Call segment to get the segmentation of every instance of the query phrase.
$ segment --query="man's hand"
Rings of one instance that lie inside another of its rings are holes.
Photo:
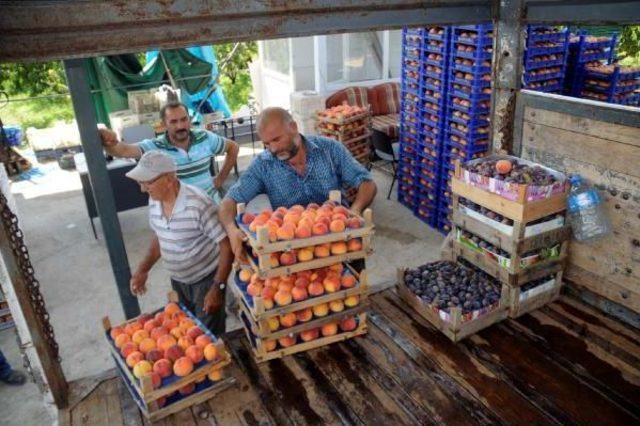
[[[98,129],[101,139],[102,143],[104,147],[112,147],[118,144],[118,139],[117,134],[113,131],[109,129],[105,128],[100,128]]]
[[[247,259],[245,251],[244,252],[243,242],[247,240],[247,236],[237,227],[228,232],[228,236],[232,251],[236,262],[246,263]]]
[[[216,312],[220,309],[224,307],[224,299],[223,292],[214,284],[209,290],[205,296],[203,307],[203,311],[208,314],[212,314]]]
[[[218,189],[222,188],[224,181],[224,179],[221,174],[217,174],[213,180],[213,183],[215,188]]]
[[[130,290],[133,295],[138,296],[146,293],[147,289],[146,287],[146,283],[148,276],[148,272],[135,272],[132,276],[130,280]]]

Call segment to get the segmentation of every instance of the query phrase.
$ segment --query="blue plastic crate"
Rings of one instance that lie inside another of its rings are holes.
[[[491,66],[491,61],[474,62],[471,65],[467,64],[463,64],[462,61],[471,61],[463,58],[451,58],[450,63],[450,69],[456,71],[460,71],[477,75],[491,74],[492,71]],[[488,64],[484,63],[488,62]],[[458,63],[455,62],[458,61]]]
[[[4,137],[3,139],[7,146],[18,146],[21,144],[23,132],[21,127],[16,125],[7,125],[3,127]]]
[[[406,45],[402,47],[402,54],[403,58],[409,58],[414,60],[419,61],[422,59],[422,51],[420,46],[416,46]]]
[[[477,48],[473,51],[468,51],[460,50],[459,47],[467,48],[472,46],[452,42],[451,49],[451,56],[458,57],[470,59],[475,61],[492,60],[492,49],[487,46],[482,48]]]
[[[564,72],[561,66],[560,70],[554,73],[550,73],[537,75],[533,76],[529,71],[523,75],[523,80],[524,84],[529,84],[534,82],[545,81],[554,79],[562,81],[564,77]]]
[[[439,159],[439,152],[438,150],[431,147],[418,144],[418,148],[416,151],[416,155],[423,158],[434,161],[438,161]]]
[[[544,46],[540,47],[532,46],[527,47],[525,54],[525,58],[530,58],[534,56],[564,53],[566,49],[566,44],[560,41],[556,46],[550,47]]]
[[[457,123],[462,124],[469,127],[482,127],[489,126],[490,123],[488,114],[471,114],[463,113],[459,111],[455,111],[447,114],[447,120]]]
[[[448,62],[447,58],[448,54],[429,52],[424,50],[423,53],[422,60],[424,64],[443,67],[444,68],[446,67]]]
[[[469,89],[468,91],[472,93],[480,93],[483,89],[490,88],[492,84],[491,80],[482,79],[488,74],[481,74],[475,75],[467,72],[467,75],[471,74],[471,79],[461,78],[455,74],[464,73],[461,71],[451,70],[450,72],[449,83],[452,88],[455,83]]]
[[[539,25],[529,25],[527,29],[527,34],[526,38],[528,43],[538,41],[560,41],[565,39],[567,35],[568,31],[566,28],[560,30],[556,28],[547,26]],[[543,31],[547,33],[544,33],[538,31]]]
[[[427,113],[432,114],[440,115],[444,115],[446,111],[446,103],[442,97],[438,102],[434,102],[436,99],[425,99],[422,103],[420,108],[423,114]]]
[[[489,24],[488,25],[468,26],[453,26],[451,37],[452,42],[465,44],[475,46],[491,46],[493,43],[493,25]]]
[[[423,76],[422,82],[422,90],[431,90],[435,92],[439,92],[442,93],[445,89],[447,85],[444,77],[437,78],[430,76]]]
[[[555,60],[541,61],[527,60],[524,65],[526,71],[536,70],[541,68],[545,68],[557,66],[564,66],[565,62],[565,55],[562,53],[561,57]]]
[[[491,87],[469,86],[457,83],[452,81],[448,89],[450,96],[457,97],[461,97],[470,101],[475,101],[490,100],[491,96],[492,89]]]
[[[425,38],[429,40],[444,41],[446,42],[449,38],[451,33],[451,27],[447,26],[433,26],[425,28]],[[441,31],[443,33],[438,34],[433,31]]]
[[[403,57],[402,62],[402,66],[403,70],[410,70],[419,73],[423,72],[422,71],[422,63],[420,57],[419,59],[407,58]]]
[[[448,111],[456,110],[470,114],[486,114],[490,113],[491,104],[490,103],[490,98],[482,100],[477,100],[473,102],[469,101],[471,105],[467,106],[458,103],[454,103],[456,100],[461,101],[468,101],[468,99],[450,95],[450,100],[447,106]]]
[[[449,50],[449,42],[445,40],[425,40],[425,43],[423,45],[423,50],[427,52],[446,54]]]

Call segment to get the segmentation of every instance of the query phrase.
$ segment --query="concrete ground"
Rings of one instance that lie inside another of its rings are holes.
[[[98,240],[93,238],[77,172],[61,171],[54,162],[40,166],[43,175],[34,174],[31,180],[14,182],[11,187],[18,206],[21,227],[24,233],[60,349],[63,369],[69,381],[93,375],[112,367],[102,335],[101,318],[108,314],[114,324],[124,320],[103,236],[97,220]],[[397,202],[394,190],[390,201],[385,198],[392,178],[386,173],[374,170],[374,176],[380,190],[373,207],[376,230],[374,241],[375,253],[367,262],[371,285],[377,290],[394,283],[397,267],[414,266],[437,259],[443,237],[413,216],[409,210]],[[37,387],[32,382],[18,388],[0,385],[0,416],[3,424],[28,425],[47,424],[49,420]],[[150,236],[145,207],[120,213],[119,217],[130,264],[133,270],[144,255]],[[139,299],[142,311],[148,311],[164,304],[169,286],[168,276],[159,263],[152,271],[149,278],[149,292]],[[0,347],[14,366],[21,367],[21,362],[14,329],[0,332]],[[240,168],[244,169],[252,157],[252,148],[242,148]],[[239,326],[235,318],[229,317],[228,330]]]

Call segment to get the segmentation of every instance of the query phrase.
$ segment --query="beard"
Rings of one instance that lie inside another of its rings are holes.
[[[291,148],[274,153],[272,153],[273,156],[282,161],[287,161],[294,157],[298,152],[300,148],[299,144],[294,140]]]
[[[174,138],[179,141],[183,141],[189,137],[189,131],[185,129],[181,129],[183,130],[177,130],[174,134]]]

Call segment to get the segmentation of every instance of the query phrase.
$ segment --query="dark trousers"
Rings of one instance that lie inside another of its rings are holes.
[[[0,380],[5,379],[9,376],[12,371],[12,369],[3,354],[1,350],[0,352]]]
[[[196,283],[186,284],[172,279],[171,282],[172,289],[177,292],[180,302],[191,312],[216,336],[221,336],[225,331],[225,326],[226,316],[224,300],[220,309],[216,312],[212,314],[208,314],[203,311],[204,301],[206,294],[213,285],[214,276],[216,271],[214,271]]]

